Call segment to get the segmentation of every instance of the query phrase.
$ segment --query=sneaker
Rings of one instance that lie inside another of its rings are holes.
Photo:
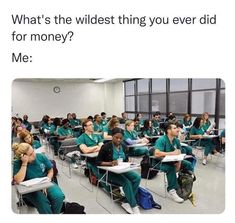
[[[122,203],[121,205],[122,207],[127,213],[132,214],[133,214],[133,211],[129,203]]]
[[[75,169],[78,169],[78,165],[76,163],[72,163],[72,167]]]
[[[123,187],[119,187],[120,193],[124,198],[125,196],[125,194],[123,190]]]
[[[183,203],[184,201],[184,199],[180,198],[177,194],[175,189],[173,189],[169,191],[169,194],[172,199],[176,202],[179,203]]]
[[[140,211],[138,206],[136,206],[132,208],[133,212],[133,214],[140,214]]]
[[[207,164],[207,160],[205,159],[203,159],[202,164],[205,165]]]

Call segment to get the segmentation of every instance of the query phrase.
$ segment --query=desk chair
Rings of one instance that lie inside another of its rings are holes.
[[[96,196],[96,202],[107,211],[107,212],[111,214],[114,213],[115,209],[114,201],[115,202],[121,202],[124,198],[120,193],[120,197],[119,195],[118,197],[116,192],[120,190],[121,189],[119,189],[121,185],[117,185],[108,181],[108,172],[106,172],[98,181],[97,185]],[[99,199],[100,185],[101,184],[103,184],[103,190],[108,194],[109,194],[111,202],[112,210],[111,212]]]
[[[71,178],[71,162],[69,162],[68,166],[69,170],[69,174],[68,175],[64,172],[64,168],[63,168],[65,165],[66,159],[70,161],[74,156],[76,153],[78,158],[79,156],[79,150],[77,145],[76,142],[75,138],[70,138],[72,139],[67,139],[60,141],[61,143],[61,145],[58,151],[59,157],[62,161],[62,171],[67,177]]]
[[[167,180],[166,173],[160,170],[162,164],[162,160],[158,158],[157,158],[154,156],[150,156],[150,160],[155,160],[157,161],[155,165],[154,165],[150,168],[149,168],[147,176],[145,183],[145,188],[160,196],[164,198],[166,198],[167,190]],[[148,188],[148,184],[147,186],[149,179],[150,171],[157,171],[159,175],[160,174],[162,173],[164,176],[164,182],[163,180],[164,186],[164,195],[158,194],[159,193]]]

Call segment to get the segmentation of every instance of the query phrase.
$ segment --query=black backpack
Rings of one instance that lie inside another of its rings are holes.
[[[179,172],[178,180],[179,188],[177,189],[177,193],[179,197],[183,198],[185,200],[189,199],[191,197],[192,193],[193,183],[196,179],[194,173],[189,171],[188,173],[186,172]]]
[[[141,178],[147,179],[147,177],[149,169],[150,168],[152,167],[151,164],[149,156],[144,156],[140,164],[141,166]],[[158,171],[156,170],[150,170],[148,179],[152,179],[153,178],[157,175]]]
[[[66,214],[87,214],[84,211],[85,207],[75,202],[64,202],[62,208],[61,213]]]

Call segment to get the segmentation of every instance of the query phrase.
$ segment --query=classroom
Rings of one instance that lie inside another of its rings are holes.
[[[14,213],[21,214],[174,214],[221,214],[225,208],[225,82],[218,78],[64,78],[19,78],[12,82],[11,132],[12,182],[12,209]],[[154,201],[149,208],[144,199],[142,193],[151,194]],[[25,186],[32,178],[35,184],[30,186]],[[35,183],[36,179],[45,180],[45,182]],[[187,177],[188,186],[182,186]]]

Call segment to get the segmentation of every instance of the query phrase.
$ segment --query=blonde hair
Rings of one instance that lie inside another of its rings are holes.
[[[19,133],[20,142],[24,143],[26,141],[24,140],[29,134],[31,138],[31,145],[33,142],[33,138],[31,134],[28,130],[24,129]]]
[[[14,143],[12,146],[13,152],[14,150],[15,158],[20,159],[22,154],[26,154],[30,148],[31,146],[27,143]]]
[[[135,122],[132,120],[127,120],[125,123],[125,128],[127,128],[127,126],[130,126],[132,122],[133,123]]]

